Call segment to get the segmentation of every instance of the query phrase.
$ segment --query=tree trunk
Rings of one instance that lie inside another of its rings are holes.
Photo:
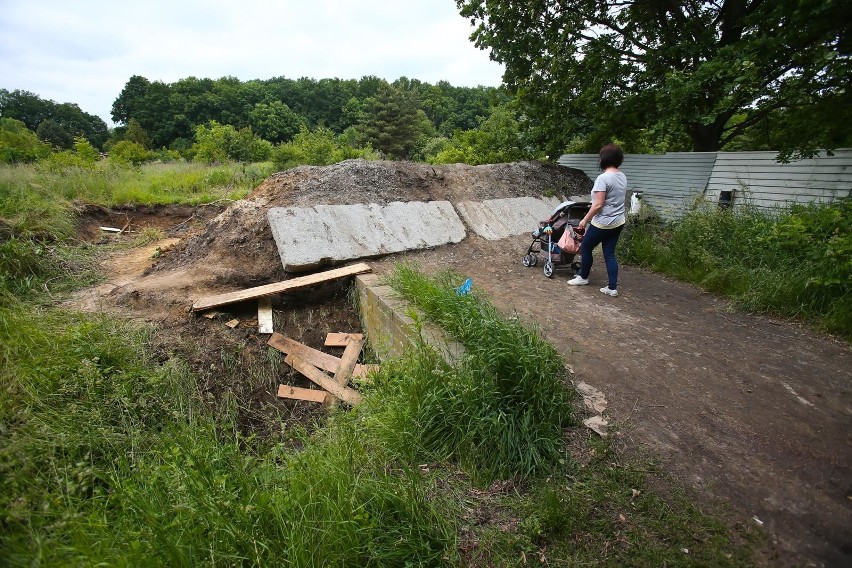
[[[693,151],[698,152],[714,152],[719,150],[720,146],[720,142],[724,128],[725,123],[718,120],[710,124],[695,123],[690,126],[690,134],[693,144]]]

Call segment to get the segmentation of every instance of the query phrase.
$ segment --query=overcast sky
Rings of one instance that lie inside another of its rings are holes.
[[[139,0],[0,0],[0,88],[25,90],[58,103],[75,102],[85,112],[99,116],[111,126],[110,107],[132,74],[169,83],[191,76],[214,79],[232,75],[243,81],[283,76],[294,80],[301,77],[355,79],[371,74],[391,81],[404,76],[433,84],[443,79],[455,86],[499,86],[503,69],[468,40],[473,28],[458,13],[454,0]]]

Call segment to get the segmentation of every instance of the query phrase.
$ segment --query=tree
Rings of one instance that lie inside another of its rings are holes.
[[[509,107],[503,106],[493,108],[490,116],[481,122],[480,126],[476,129],[465,131],[457,131],[447,145],[433,158],[432,163],[465,163],[471,165],[512,162],[532,159],[534,156],[523,141],[520,124]]]
[[[39,139],[48,144],[60,150],[70,149],[74,143],[74,139],[71,133],[61,125],[52,119],[48,119],[40,122],[36,129],[36,133]]]
[[[299,132],[301,127],[306,123],[304,119],[291,110],[286,104],[280,101],[273,101],[269,103],[257,103],[249,114],[249,123],[252,129],[262,138],[274,144],[288,141]]]
[[[848,87],[850,76],[850,4],[844,0],[732,0],[675,2],[668,0],[539,0],[531,3],[514,0],[456,0],[461,13],[477,27],[471,37],[480,48],[491,50],[491,58],[506,65],[504,81],[524,106],[537,140],[552,154],[561,152],[573,136],[594,134],[598,139],[617,138],[629,145],[650,131],[667,132],[674,148],[713,152],[775,113],[801,126],[797,135],[780,141],[785,149],[805,155],[813,153],[817,145],[850,139],[848,126],[852,104]],[[845,136],[820,136],[821,132],[838,130],[837,123],[803,123],[804,116],[831,117],[827,109],[842,113]]]
[[[424,122],[429,123],[421,109],[418,101],[412,93],[388,86],[383,86],[375,97],[364,101],[362,118],[357,128],[362,138],[377,150],[394,159],[402,159],[410,157],[423,131]]]
[[[233,125],[222,125],[212,120],[208,125],[197,126],[195,135],[196,141],[193,147],[195,160],[211,163],[224,162],[230,159],[242,162],[264,161],[269,159],[273,149],[270,143],[257,137],[249,127],[238,130]]]

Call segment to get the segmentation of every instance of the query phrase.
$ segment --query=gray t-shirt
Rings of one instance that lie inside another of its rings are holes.
[[[599,228],[616,227],[625,223],[625,204],[627,181],[624,172],[603,172],[596,179],[592,191],[592,199],[595,192],[606,192],[604,205],[601,211],[591,219],[591,224]]]

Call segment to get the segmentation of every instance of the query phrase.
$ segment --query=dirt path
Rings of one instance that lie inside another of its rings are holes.
[[[471,279],[502,309],[538,323],[545,334],[571,362],[578,378],[604,392],[609,403],[607,413],[624,447],[660,458],[665,469],[703,495],[728,503],[738,521],[762,525],[772,541],[775,555],[767,560],[771,565],[848,566],[852,561],[852,477],[849,464],[852,453],[852,350],[849,345],[795,324],[765,317],[732,312],[725,301],[685,284],[636,268],[622,267],[618,299],[606,297],[597,290],[606,283],[603,262],[597,261],[588,287],[569,287],[566,273],[544,278],[541,267],[523,268],[519,260],[529,242],[521,237],[493,243],[474,238],[457,246],[411,256],[426,269],[450,268]],[[389,270],[391,261],[376,262],[377,271]]]

